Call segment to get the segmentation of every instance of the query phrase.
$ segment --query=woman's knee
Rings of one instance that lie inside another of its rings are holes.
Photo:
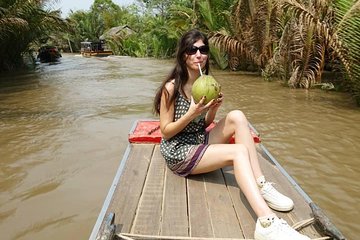
[[[240,124],[242,124],[247,125],[248,123],[247,119],[245,115],[242,111],[238,110],[234,110],[230,112],[229,112],[227,116],[228,120],[233,123]]]
[[[248,150],[246,146],[242,144],[234,144],[235,149],[236,147],[235,154],[235,155],[233,159],[234,163],[236,161],[241,161],[239,162],[245,161],[249,161],[249,154]]]

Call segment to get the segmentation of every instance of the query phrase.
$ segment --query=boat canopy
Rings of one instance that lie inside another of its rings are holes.
[[[87,41],[81,42],[81,51],[103,51],[105,48],[105,41],[103,40],[99,40],[101,41],[93,42]]]

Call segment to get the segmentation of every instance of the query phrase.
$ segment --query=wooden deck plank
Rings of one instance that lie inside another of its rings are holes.
[[[154,144],[139,144],[131,146],[131,151],[128,157],[123,174],[120,178],[119,184],[116,189],[113,197],[109,207],[107,213],[111,212],[115,212],[115,224],[119,227],[122,232],[130,232],[131,227],[142,191],[149,165],[151,156],[154,148]]]
[[[233,167],[227,167],[223,169],[223,173],[225,178],[226,184],[233,202],[235,211],[239,220],[240,225],[243,232],[244,238],[253,238],[254,233],[255,229],[255,225],[257,217],[250,205],[245,196],[240,189],[236,181],[235,176],[233,171]]]
[[[204,175],[206,191],[206,195],[210,213],[210,215],[214,233],[214,237],[231,238],[242,238],[243,236],[240,225],[234,210],[233,204],[228,191],[226,187],[224,179],[220,169]]]
[[[253,238],[256,217],[249,204],[237,185],[232,167],[226,168],[209,173],[185,178],[179,177],[172,173],[167,167],[157,144],[131,144],[131,150],[128,156],[118,184],[105,212],[115,212],[115,223],[117,227],[117,232],[131,233],[145,235],[154,235],[185,237],[214,238],[244,238],[249,239]],[[311,210],[303,197],[276,166],[262,153],[259,160],[267,180],[276,183],[276,188],[293,199],[295,204],[294,210],[287,213],[276,213],[291,223],[311,218]],[[312,238],[316,238],[322,236],[312,227],[308,227],[302,232]]]
[[[279,178],[283,177],[281,176],[281,172],[277,171],[273,171],[278,169],[273,169],[274,165],[269,162],[266,158],[260,154],[258,154],[259,162],[260,166],[267,181],[272,182],[274,183],[274,187],[281,193],[289,197],[294,201],[294,197],[296,196],[296,192],[290,191],[290,192],[286,189],[282,188],[283,183],[288,182],[288,180],[284,177],[279,183]],[[282,218],[287,221],[287,222],[291,225],[298,220],[292,218],[289,212],[282,212],[274,210],[273,210],[276,214],[278,217]]]
[[[189,227],[187,209],[187,200],[186,183],[186,179],[182,177],[176,175],[168,168],[166,168],[165,172],[163,204],[162,225],[160,235],[165,236],[189,236]],[[160,154],[158,152],[158,148],[156,148],[156,154]]]
[[[190,237],[214,237],[207,200],[206,195],[204,179],[203,175],[195,175],[193,176],[189,176],[187,180],[188,196],[188,208],[190,231]]]
[[[151,159],[150,165],[144,187],[142,195],[140,199],[136,215],[133,226],[132,225],[131,233],[139,234],[152,235],[159,235],[160,231],[160,227],[162,208],[163,196],[165,169],[165,163],[163,158],[159,153],[159,145],[157,145]]]
[[[266,159],[266,156],[259,154],[261,159],[260,164],[268,180],[276,183],[275,187],[281,192],[291,198],[294,202],[294,209],[287,213],[276,213],[281,217],[287,220],[290,225],[298,222],[302,220],[308,219],[312,217],[312,212],[305,200],[297,190],[293,187],[289,181],[280,171],[276,166]],[[304,228],[301,232],[314,239],[318,234],[314,228],[310,226],[311,227]],[[286,216],[283,215],[286,214]]]

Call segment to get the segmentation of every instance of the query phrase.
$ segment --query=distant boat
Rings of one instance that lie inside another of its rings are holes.
[[[42,46],[39,50],[39,54],[38,52],[37,59],[39,59],[41,63],[49,62],[55,62],[59,60],[62,56],[60,52],[58,51],[57,47],[53,46],[50,46],[46,45],[48,46]]]
[[[102,40],[95,42],[87,41],[81,42],[81,55],[85,57],[89,57],[94,56],[101,57],[106,56],[113,55],[113,52],[110,50],[106,49],[106,45],[104,40]]]

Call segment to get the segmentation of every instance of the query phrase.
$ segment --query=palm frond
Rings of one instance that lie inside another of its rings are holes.
[[[228,53],[229,53],[229,55],[239,56],[243,56],[247,57],[252,54],[250,54],[250,53],[244,44],[244,42],[239,41],[239,40],[231,36],[218,32],[211,36],[210,35],[209,41],[217,47]]]
[[[51,34],[50,30],[60,30],[67,25],[66,22],[61,19],[59,11],[43,10],[44,4],[48,1],[32,0],[34,1],[22,0],[14,0],[12,1],[7,1],[5,6],[4,4],[0,9],[0,39],[2,44],[2,48],[0,48],[0,54],[3,58],[0,58],[0,71],[4,68],[9,68],[10,65],[20,65],[22,61],[22,55],[32,51],[35,42],[39,42],[43,39],[49,38]]]
[[[208,1],[203,1],[198,3],[199,7],[199,12],[201,16],[202,24],[204,24],[208,30],[212,31],[216,31],[215,18],[214,20],[213,12],[210,5]]]
[[[349,1],[339,0],[333,2],[332,6],[334,9],[335,15],[335,19],[336,33],[338,37],[342,42],[343,45],[346,46],[347,51],[346,52],[347,59],[349,60],[348,67],[351,70],[346,79],[350,90],[360,106],[360,57],[358,53],[360,50],[360,43],[358,40],[358,34],[360,30],[360,1]]]
[[[305,26],[314,26],[316,37],[317,41],[322,41],[325,47],[331,48],[336,55],[336,57],[340,59],[343,65],[345,70],[350,77],[351,75],[351,65],[349,61],[346,56],[346,49],[343,45],[338,36],[334,31],[332,26],[328,22],[321,20],[320,16],[324,17],[329,13],[325,12],[329,10],[327,8],[323,8],[324,14],[315,14],[315,8],[310,8],[305,6],[294,0],[285,0],[283,4],[284,9],[292,11],[297,19]],[[323,69],[318,69],[318,71],[314,76],[320,75]],[[324,66],[324,62],[319,62],[318,65],[320,66]],[[323,57],[317,57],[318,60],[322,61]],[[316,9],[316,11],[320,11],[320,9]],[[320,79],[317,76],[316,79]]]

